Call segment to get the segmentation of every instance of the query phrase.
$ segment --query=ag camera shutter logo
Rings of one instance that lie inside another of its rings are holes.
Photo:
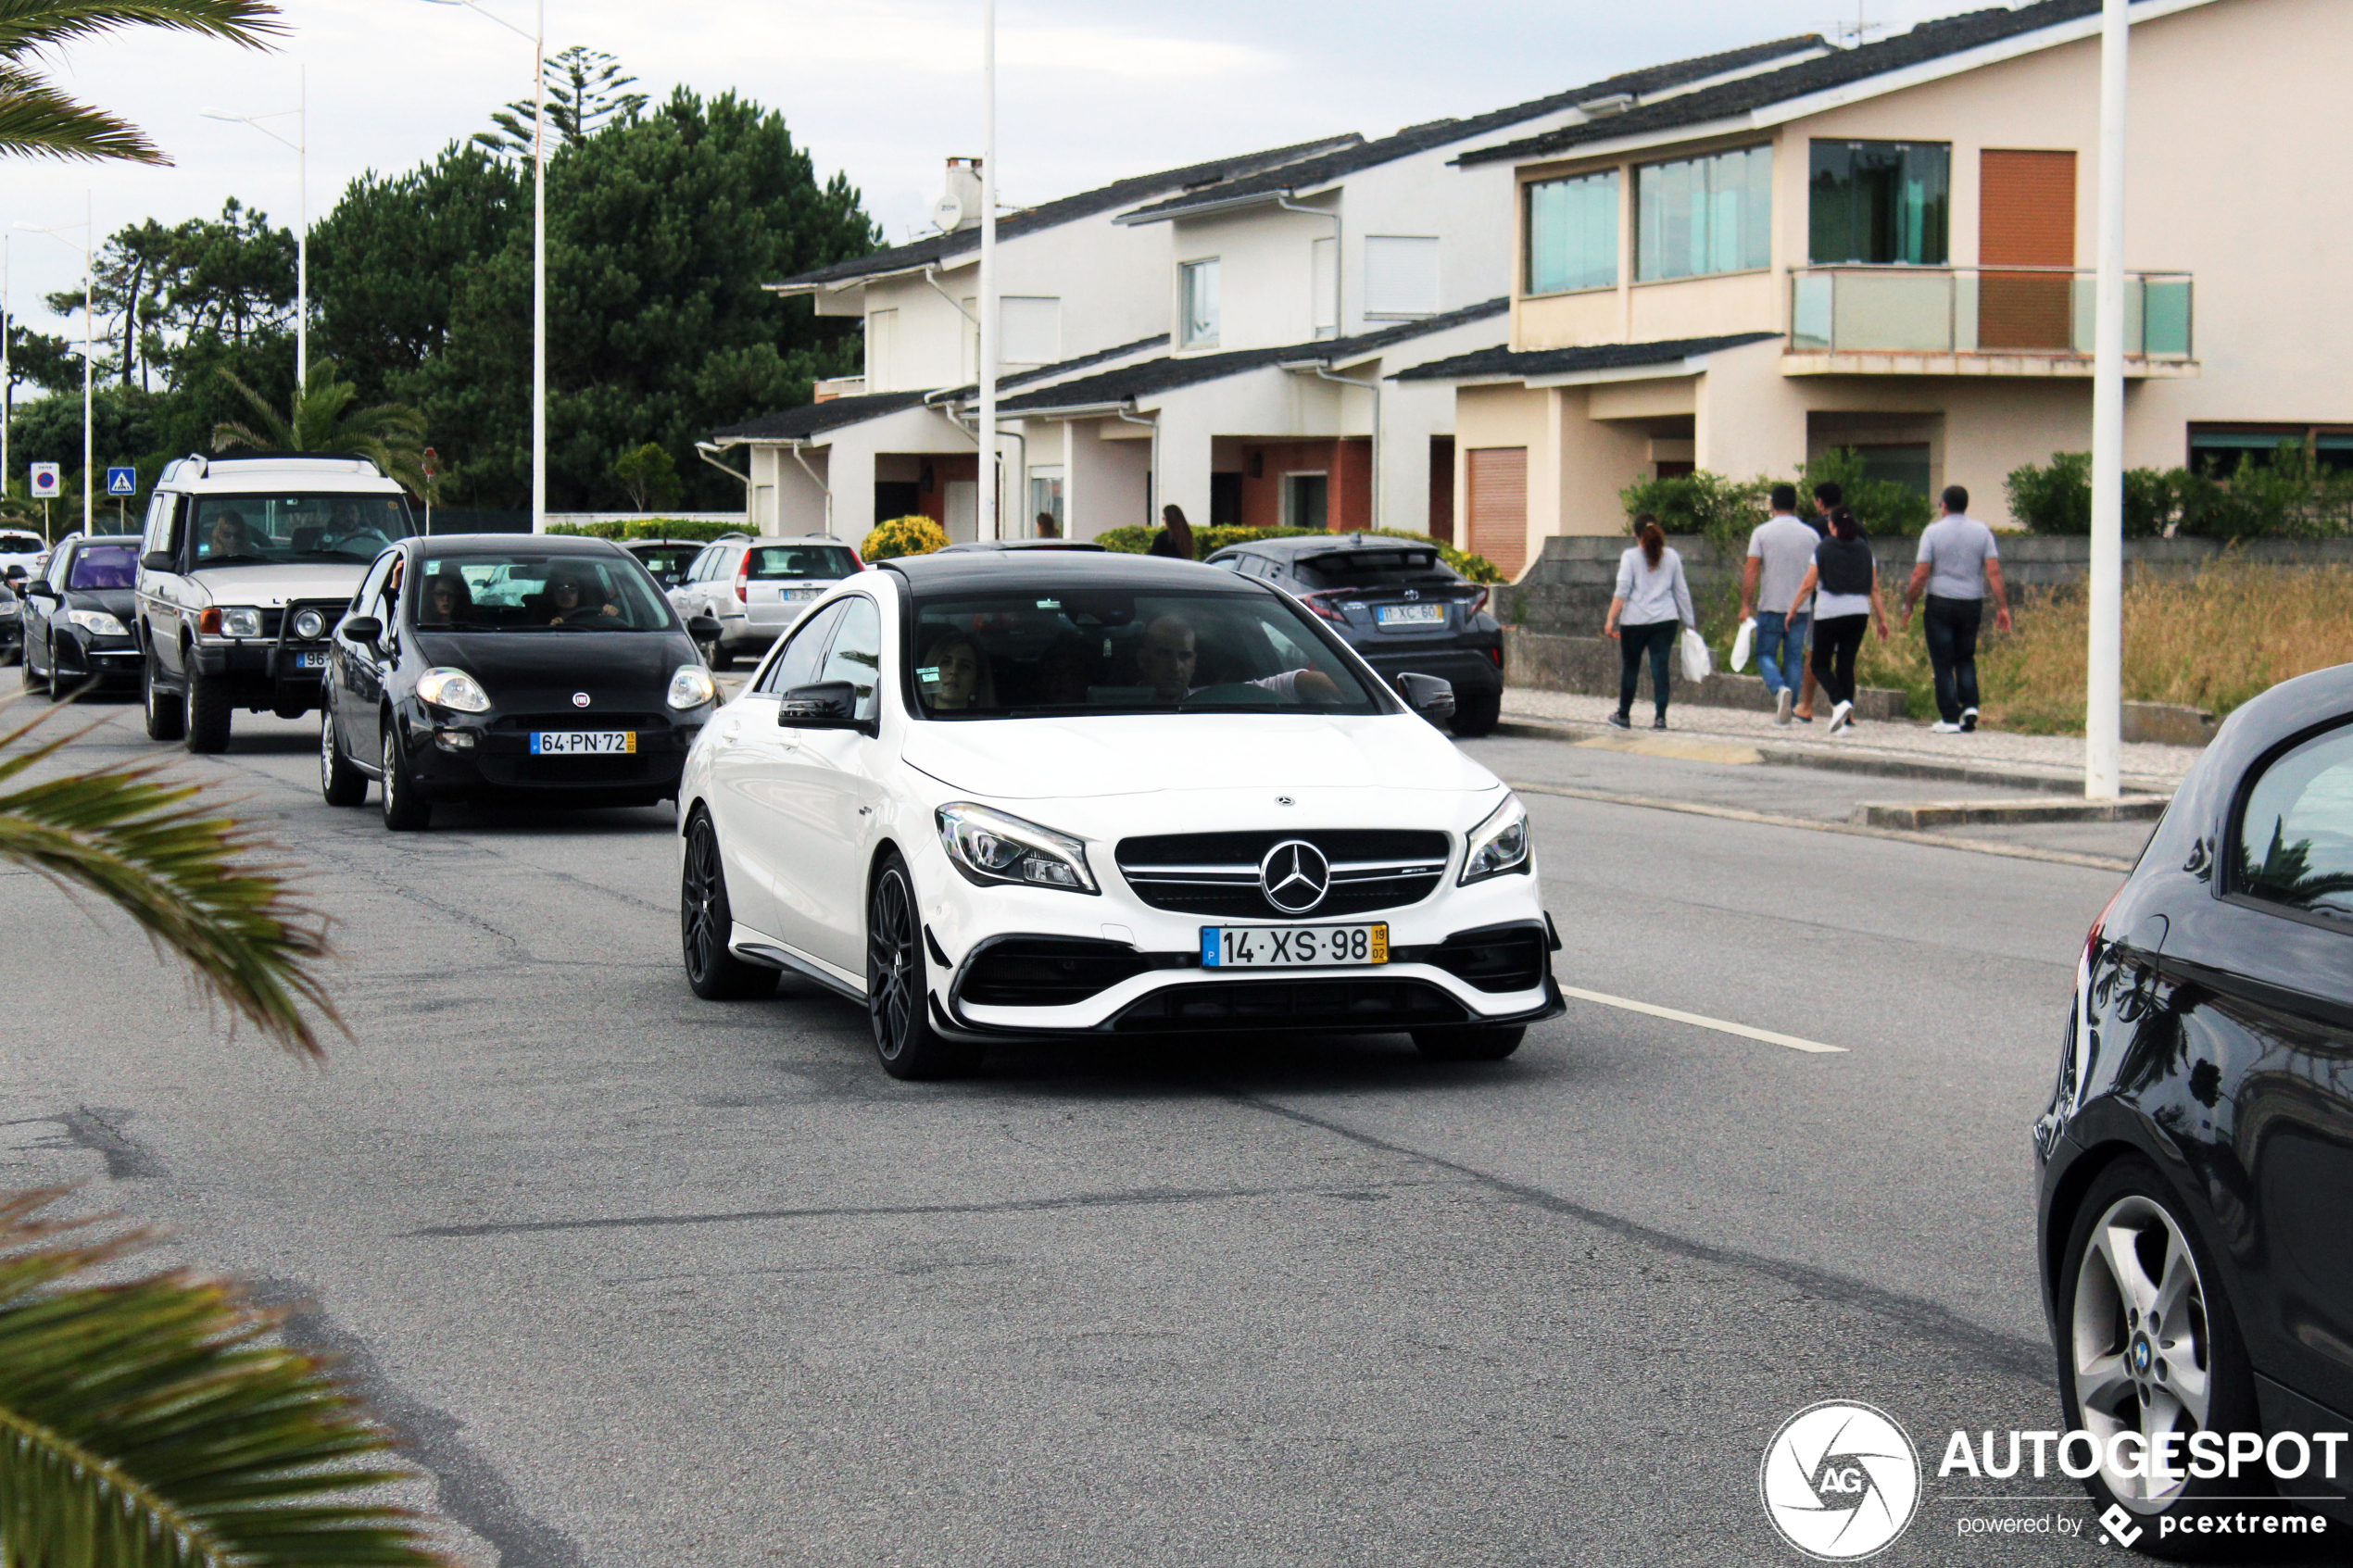
[[[1760,1468],[1760,1493],[1768,1519],[1788,1545],[1819,1562],[1849,1562],[1875,1555],[1900,1537],[1910,1523],[1919,1499],[1920,1474],[1917,1450],[1900,1424],[1876,1407],[1854,1401],[1824,1401],[1798,1412],[1784,1423],[1768,1446]]]

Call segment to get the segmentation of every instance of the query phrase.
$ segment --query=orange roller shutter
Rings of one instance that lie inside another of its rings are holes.
[[[1468,451],[1469,550],[1489,559],[1510,580],[1516,580],[1527,561],[1527,451],[1526,447],[1477,448]]]

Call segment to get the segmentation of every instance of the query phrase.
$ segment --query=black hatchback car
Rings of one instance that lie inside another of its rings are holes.
[[[331,806],[360,805],[371,779],[379,781],[385,825],[397,831],[427,827],[435,800],[515,797],[563,805],[648,805],[674,796],[687,750],[720,696],[693,636],[634,557],[613,543],[596,539],[486,534],[407,539],[377,558],[333,635],[326,677],[321,740],[321,792]]]
[[[136,622],[136,584],[140,535],[70,536],[58,544],[43,573],[28,582],[21,607],[24,683],[29,689],[44,690],[54,701],[86,684],[133,689],[140,679],[143,657],[132,631]]]
[[[2350,1521],[2353,1514],[2353,664],[2286,682],[2234,712],[2191,771],[2130,877],[2088,935],[2050,1108],[2035,1123],[2041,1269],[2069,1427],[2178,1445],[2168,1465],[2186,1474],[2147,1479],[2105,1467],[2086,1483],[2101,1504],[2121,1503],[2161,1549],[2247,1494],[2275,1491]],[[2219,1474],[2198,1474],[2199,1450],[2228,1449],[2232,1434],[2267,1436],[2267,1461]]]
[[[1453,684],[1455,705],[1450,727],[1458,737],[1484,736],[1498,723],[1504,684],[1501,626],[1488,610],[1489,590],[1460,576],[1429,544],[1360,533],[1275,538],[1229,546],[1208,557],[1208,563],[1270,583],[1295,596],[1391,684],[1407,672],[1441,677]]]

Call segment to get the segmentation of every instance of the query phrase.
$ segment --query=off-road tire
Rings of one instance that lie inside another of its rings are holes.
[[[207,680],[191,659],[187,677],[185,745],[188,751],[198,754],[218,754],[227,750],[231,738],[233,706],[229,691],[219,682]]]
[[[185,707],[181,696],[167,689],[157,682],[155,658],[151,649],[143,662],[141,683],[145,732],[150,739],[158,742],[170,742],[182,740],[185,734]]]

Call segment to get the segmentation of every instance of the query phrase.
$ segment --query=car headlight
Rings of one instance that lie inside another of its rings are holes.
[[[1506,795],[1504,801],[1468,835],[1464,867],[1458,884],[1465,885],[1498,875],[1527,872],[1531,864],[1527,813],[1516,796]]]
[[[203,610],[198,616],[198,630],[200,633],[235,638],[257,638],[262,635],[262,613],[258,608],[214,607]]]
[[[1100,892],[1088,868],[1082,841],[1066,834],[975,804],[957,802],[938,808],[936,816],[942,841],[951,863],[971,882],[983,885],[1012,884],[1093,894]]]
[[[19,619],[20,612],[20,605],[14,600],[0,605],[0,621],[9,621]]]
[[[485,691],[472,675],[462,670],[436,666],[421,672],[416,686],[417,696],[427,704],[457,711],[475,713],[486,711],[492,704]]]
[[[317,640],[324,634],[327,623],[322,614],[318,609],[305,609],[296,614],[293,622],[293,630],[297,638],[308,641]]]
[[[102,611],[77,608],[69,610],[67,618],[71,625],[93,636],[110,637],[128,636],[128,630],[116,617]]]
[[[667,706],[674,709],[688,709],[715,701],[718,695],[716,684],[708,671],[701,664],[681,665],[673,675],[666,696]]]

